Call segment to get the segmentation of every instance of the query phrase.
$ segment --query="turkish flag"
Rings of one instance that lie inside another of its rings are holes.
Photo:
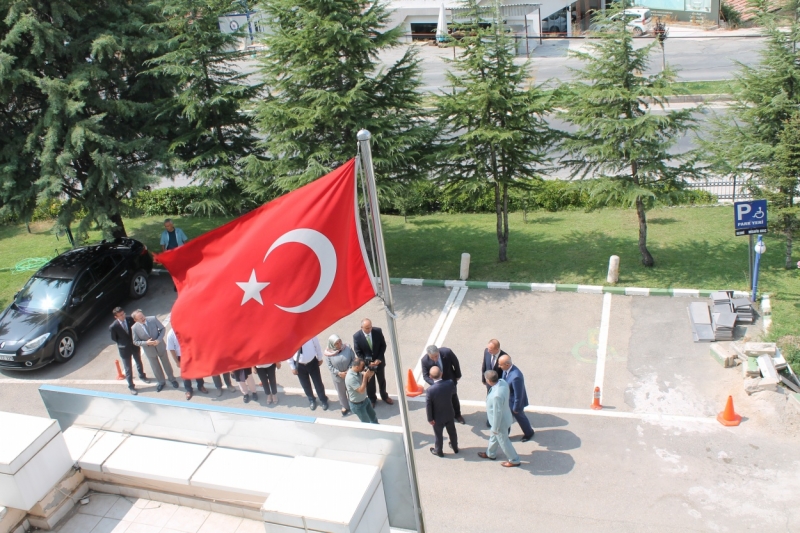
[[[178,290],[178,298],[172,310],[171,321],[181,347],[181,375],[188,379],[212,376],[224,372],[288,359],[307,341],[338,320],[360,308],[376,294],[361,236],[356,201],[355,161],[351,160],[329,174],[195,239],[155,257],[170,271]]]

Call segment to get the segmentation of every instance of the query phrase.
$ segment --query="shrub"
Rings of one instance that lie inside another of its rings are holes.
[[[726,22],[730,30],[731,29],[735,29],[741,26],[742,22],[741,15],[734,7],[723,1],[720,5],[720,13],[722,17]]]
[[[190,214],[188,206],[194,202],[202,200],[208,195],[208,188],[199,186],[188,186],[177,188],[173,187],[146,191],[141,191],[129,201],[130,206],[137,211],[147,216],[162,215],[183,215]]]

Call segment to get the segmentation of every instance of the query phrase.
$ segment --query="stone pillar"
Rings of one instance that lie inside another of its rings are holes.
[[[470,258],[470,253],[462,253],[461,259],[460,270],[460,280],[467,280],[469,276]]]
[[[620,259],[618,255],[614,255],[610,257],[607,278],[607,283],[617,284],[619,277],[619,263]]]

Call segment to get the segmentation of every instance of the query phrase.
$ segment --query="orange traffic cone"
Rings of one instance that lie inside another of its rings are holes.
[[[594,396],[593,402],[591,406],[591,408],[595,410],[599,410],[603,408],[601,404],[600,403],[600,399],[601,395],[599,387],[595,387],[593,396]]]
[[[726,426],[738,426],[741,421],[741,416],[735,413],[733,403],[732,396],[729,396],[724,411],[720,412],[717,416],[717,420],[722,424]]]
[[[115,360],[116,369],[117,373],[117,380],[122,380],[126,379],[125,376],[122,371],[119,360]]]
[[[411,369],[409,369],[408,372],[406,391],[406,396],[411,397],[415,397],[421,395],[424,391],[423,387],[417,384]]]

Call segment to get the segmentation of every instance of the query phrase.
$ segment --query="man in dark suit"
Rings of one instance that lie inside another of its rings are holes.
[[[526,442],[534,436],[534,431],[524,411],[524,407],[528,406],[528,401],[523,374],[517,367],[513,365],[510,356],[504,355],[499,358],[499,364],[503,372],[503,378],[508,384],[510,390],[509,403],[514,419],[518,422],[523,432],[522,442]]]
[[[109,327],[111,338],[117,345],[120,357],[122,361],[128,386],[131,394],[136,395],[138,394],[133,383],[131,361],[132,357],[136,365],[139,377],[145,384],[150,382],[146,377],[143,369],[140,351],[139,347],[135,346],[132,339],[132,328],[135,322],[132,317],[128,317],[122,308],[117,307],[112,310],[115,320]]]
[[[437,365],[430,369],[430,376],[433,383],[427,390],[426,397],[426,408],[428,421],[433,426],[435,437],[435,446],[430,448],[430,452],[439,457],[443,457],[443,432],[446,427],[449,439],[449,445],[455,454],[459,452],[456,428],[454,423],[455,415],[453,404],[453,399],[456,395],[456,388],[454,382],[442,378],[441,370]]]
[[[500,356],[507,354],[500,349],[500,342],[496,339],[491,339],[484,351],[481,372],[482,383],[487,387],[487,396],[491,388],[485,378],[485,374],[487,371],[492,370],[496,372],[498,376],[502,376],[503,372],[498,363]],[[490,423],[487,418],[487,427],[491,427]]]
[[[487,387],[487,395],[491,387],[486,381],[485,376],[485,371],[494,370],[501,377],[503,373],[502,370],[499,366],[499,357],[508,354],[500,349],[500,342],[496,339],[491,339],[484,351],[481,372],[482,383]]]
[[[426,354],[422,359],[421,363],[423,378],[429,385],[433,385],[434,381],[431,376],[430,373],[433,368],[438,368],[442,380],[451,381],[456,385],[456,394],[454,394],[452,399],[455,419],[462,424],[466,423],[461,413],[460,402],[457,393],[457,383],[462,375],[459,362],[455,354],[451,349],[444,347],[439,348],[434,345],[426,347]]]
[[[385,367],[385,355],[387,344],[380,328],[372,326],[371,320],[363,319],[361,325],[361,329],[353,335],[354,349],[357,356],[365,360],[369,369],[375,374],[368,383],[367,392],[368,396],[374,408],[377,400],[376,387],[376,379],[381,397],[384,402],[391,405],[395,402],[389,396],[386,390]]]

